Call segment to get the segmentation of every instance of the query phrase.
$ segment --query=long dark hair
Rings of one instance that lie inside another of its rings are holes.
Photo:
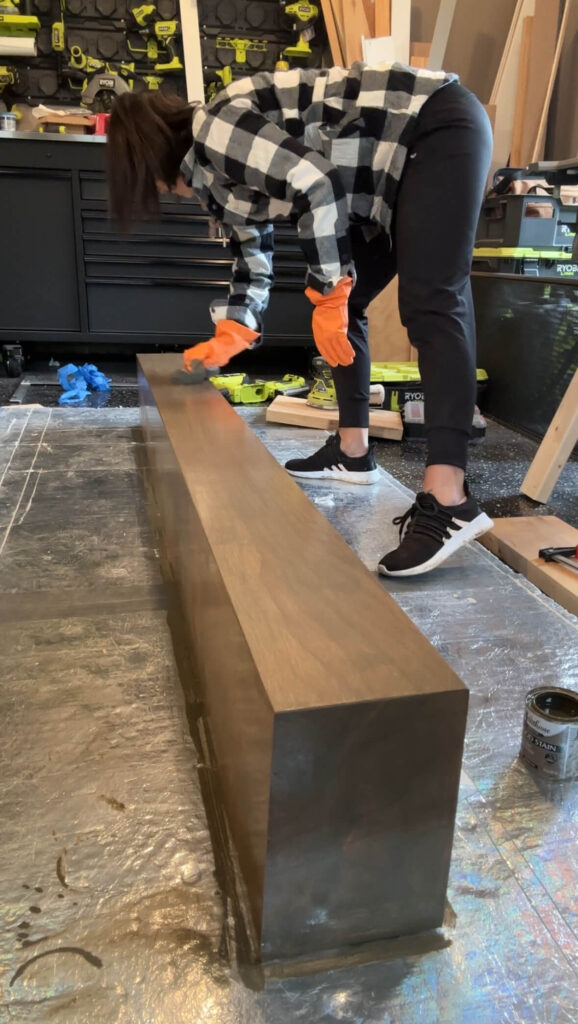
[[[156,92],[124,93],[116,99],[112,109],[108,130],[107,153],[107,174],[111,215],[124,229],[128,229],[133,222],[158,214],[159,205],[156,181],[164,182],[170,189],[176,183],[183,158],[192,144],[192,109],[180,96]]]

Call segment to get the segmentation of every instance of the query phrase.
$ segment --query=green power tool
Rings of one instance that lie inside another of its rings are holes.
[[[314,4],[301,0],[301,2],[288,3],[284,7],[284,14],[292,20],[293,26],[299,34],[297,42],[283,49],[283,56],[299,60],[308,58],[313,54],[309,44],[315,33],[314,24],[319,16],[319,8]]]
[[[137,26],[137,31],[144,43],[144,47],[135,45],[129,38],[127,42],[128,49],[135,56],[143,56],[148,60],[154,63],[153,71],[158,74],[184,71],[184,67],[176,49],[175,41],[181,30],[179,20],[162,20],[155,4],[143,4],[131,8],[130,12]]]
[[[31,5],[30,0],[24,0],[23,5],[24,13],[21,13],[19,0],[0,0],[0,36],[25,37],[34,38],[41,27],[39,19],[31,13]]]

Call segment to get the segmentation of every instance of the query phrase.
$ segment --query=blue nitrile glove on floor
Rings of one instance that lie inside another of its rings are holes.
[[[71,404],[83,401],[86,397],[89,390],[96,391],[106,391],[110,389],[111,379],[107,378],[94,364],[88,364],[78,367],[74,364],[68,364],[58,370],[58,379],[64,393],[59,397],[59,404]]]

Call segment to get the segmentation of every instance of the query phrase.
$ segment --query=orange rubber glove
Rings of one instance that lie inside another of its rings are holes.
[[[214,368],[225,366],[233,356],[249,348],[254,341],[259,337],[259,333],[252,330],[239,322],[227,319],[217,321],[214,337],[207,341],[198,344],[186,350],[183,355],[186,370],[190,372],[195,364],[200,361],[206,368]]]
[[[312,318],[313,335],[317,349],[330,366],[353,364],[355,353],[347,337],[348,317],[348,301],[352,286],[352,278],[346,277],[341,279],[332,291],[324,295],[309,287],[304,292],[315,307]]]

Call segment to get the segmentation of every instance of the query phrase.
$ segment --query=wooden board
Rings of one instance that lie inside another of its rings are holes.
[[[334,431],[338,429],[339,415],[338,410],[327,410],[309,406],[305,400],[286,396],[278,396],[268,407],[266,413],[266,422],[293,425],[329,431]],[[403,434],[403,423],[399,413],[386,410],[370,410],[369,419],[369,436],[390,440],[401,441]]]
[[[374,0],[374,4],[375,10],[374,14],[375,22],[375,37],[389,36],[391,33],[391,5],[390,0]]]
[[[578,370],[576,370],[568,388],[542,441],[520,488],[521,492],[536,501],[547,502],[562,470],[566,464],[574,447],[578,442]]]
[[[525,166],[521,163],[522,137],[526,108],[526,100],[530,75],[530,53],[534,31],[534,16],[523,18],[521,46],[515,107],[510,158],[510,166],[515,167]]]
[[[536,141],[532,150],[530,163],[540,161],[543,155],[547,124],[550,105],[555,84],[569,21],[573,0],[566,0],[549,78],[536,137]]]
[[[211,385],[174,385],[171,380],[183,357],[168,354],[139,356],[139,380],[147,479],[163,567],[180,610],[180,630],[173,632],[191,660],[180,676],[193,728],[205,737],[213,768],[204,777],[216,787],[236,849],[263,959],[304,956],[438,927],[443,921],[467,709],[467,690],[439,654],[226,400]]]
[[[481,537],[480,542],[515,570],[524,575],[542,591],[573,614],[578,615],[578,574],[569,568],[543,561],[538,555],[539,550],[546,547],[561,547],[578,545],[578,530],[554,516],[537,516],[528,517],[500,518],[495,520],[493,530]]]
[[[520,148],[517,161],[512,161],[513,166],[525,167],[531,162],[533,150],[538,138],[539,123],[546,98],[549,80],[554,61],[558,26],[558,0],[535,0],[535,9],[528,60],[528,64],[530,71],[527,80],[521,129]]]
[[[334,11],[331,0],[321,0],[323,19],[326,30],[331,53],[332,61],[335,66],[345,66],[343,53]]]
[[[374,0],[363,0],[363,4],[365,13],[367,28],[370,37],[375,37],[376,34],[375,29],[375,13]]]
[[[499,91],[501,87],[503,78],[508,64],[510,52],[518,29],[518,24],[523,15],[523,11],[526,0],[516,0],[516,4],[511,17],[499,64],[494,81],[489,101],[492,104],[496,104]]]
[[[369,29],[362,0],[344,0],[343,7],[343,19],[346,65],[350,66],[354,61],[359,61],[363,59],[362,44],[362,37],[371,37],[373,33]]]
[[[401,322],[398,305],[398,280],[397,275],[388,285],[370,304],[367,310],[370,354],[373,362],[409,361],[418,358],[411,345],[407,331]]]

